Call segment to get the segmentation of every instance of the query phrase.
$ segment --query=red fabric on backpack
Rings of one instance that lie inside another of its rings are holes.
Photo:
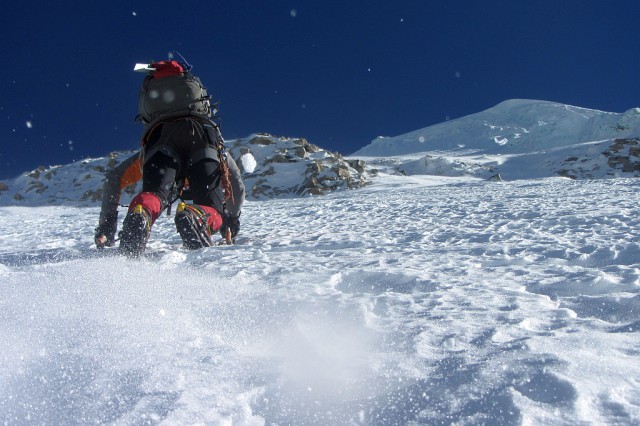
[[[154,68],[155,72],[152,74],[154,78],[162,78],[172,76],[176,76],[180,75],[184,73],[184,69],[178,62],[174,61],[161,61],[150,64],[150,68]]]

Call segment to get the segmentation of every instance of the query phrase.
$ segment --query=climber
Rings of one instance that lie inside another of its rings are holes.
[[[142,179],[142,191],[131,200],[120,234],[120,251],[127,256],[138,257],[145,251],[152,226],[161,213],[182,195],[189,194],[192,204],[180,203],[175,216],[175,225],[186,249],[196,249],[213,245],[212,235],[219,231],[227,243],[231,243],[239,231],[241,211],[245,196],[245,190],[240,171],[235,162],[227,153],[218,124],[213,121],[210,99],[199,78],[190,73],[191,67],[181,56],[182,61],[171,60],[156,62],[143,66],[135,66],[148,73],[141,88],[138,119],[145,125],[140,151],[107,173],[103,191],[102,209],[95,235],[95,243],[98,248],[115,245],[118,216],[117,210],[122,189],[127,186]]]

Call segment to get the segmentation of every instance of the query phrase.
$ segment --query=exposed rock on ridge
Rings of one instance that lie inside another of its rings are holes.
[[[365,184],[364,163],[347,161],[339,154],[327,151],[300,138],[280,138],[265,134],[256,134],[247,138],[227,141],[230,155],[237,161],[243,172],[243,177],[249,199],[261,199],[324,194],[331,191],[358,188]],[[0,182],[0,205],[58,205],[68,203],[86,206],[97,205],[101,200],[105,172],[135,153],[135,151],[111,152],[107,157],[87,159],[66,165],[46,167],[42,166],[30,172],[25,173],[12,180]],[[125,188],[121,202],[126,203],[141,189],[140,184]],[[247,169],[252,164],[252,170]]]

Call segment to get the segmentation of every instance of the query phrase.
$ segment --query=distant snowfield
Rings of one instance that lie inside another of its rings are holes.
[[[465,179],[389,176],[364,189],[311,198],[248,202],[242,217],[241,244],[183,252],[171,218],[161,217],[153,230],[147,258],[139,261],[97,254],[91,242],[98,208],[56,207],[0,207],[0,422],[11,424],[158,424],[515,424],[640,424],[640,179],[572,180],[556,178],[501,183]]]
[[[622,113],[611,113],[540,100],[510,99],[484,111],[393,137],[380,137],[351,155],[367,161],[369,168],[376,165],[408,175],[468,176],[487,179],[498,175],[505,180],[532,179],[559,176],[584,179],[640,176],[640,151],[639,147],[640,125],[640,108],[634,108]]]
[[[441,123],[393,137],[380,137],[356,152],[353,156],[378,157],[394,156],[433,151],[448,151],[453,154],[468,151],[496,154],[528,153],[559,149],[582,143],[610,139],[635,137],[640,134],[640,108],[634,108],[622,113],[606,112],[541,100],[519,99],[510,99],[484,111]]]

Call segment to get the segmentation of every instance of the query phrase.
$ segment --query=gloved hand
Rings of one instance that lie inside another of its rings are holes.
[[[220,228],[220,233],[224,239],[227,239],[227,235],[229,232],[232,240],[235,238],[238,233],[240,228],[240,224],[239,217],[235,217],[224,215],[222,224]]]
[[[106,247],[111,247],[115,245],[115,234],[109,235],[101,231],[99,226],[95,230],[95,236],[94,241],[98,249],[103,249]]]
[[[103,249],[106,247],[111,247],[115,245],[115,236],[117,228],[117,216],[113,217],[103,221],[95,228],[94,241],[98,249]]]

